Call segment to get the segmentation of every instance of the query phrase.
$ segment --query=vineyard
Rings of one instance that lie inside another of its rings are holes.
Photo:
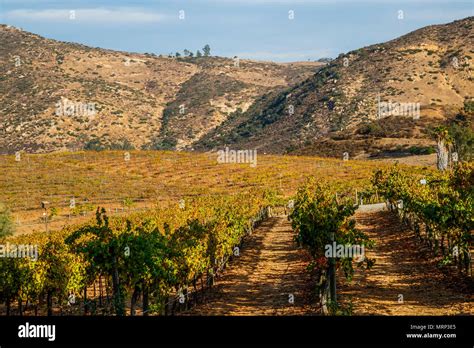
[[[36,315],[45,303],[48,316],[57,308],[63,313],[78,314],[111,314],[124,315],[127,309],[133,316],[137,309],[137,299],[140,294],[143,301],[140,311],[144,314],[166,314],[168,310],[172,312],[179,303],[189,303],[192,295],[197,299],[197,292],[212,285],[214,279],[222,270],[242,240],[268,213],[269,196],[254,191],[254,194],[203,198],[196,198],[182,205],[135,214],[122,218],[109,219],[104,209],[97,209],[95,222],[72,228],[67,228],[56,234],[42,233],[19,236],[9,241],[18,245],[39,244],[40,253],[37,262],[26,258],[0,259],[0,275],[1,301],[6,303],[6,314],[10,314],[11,303],[16,303],[20,315],[31,307]],[[96,283],[100,285],[99,296],[88,297],[90,290],[95,289]],[[111,294],[102,295],[102,280],[106,293],[111,288]]]
[[[375,244],[367,233],[357,227],[356,212],[361,204],[384,202],[402,222],[414,230],[420,243],[428,245],[441,268],[456,266],[460,274],[472,278],[471,259],[472,252],[474,165],[467,163],[457,164],[453,169],[441,173],[429,168],[413,167],[376,162],[262,155],[256,168],[243,164],[217,164],[211,154],[178,153],[146,151],[125,153],[118,152],[29,155],[18,161],[13,156],[3,156],[0,198],[14,218],[9,227],[15,234],[1,238],[1,245],[38,245],[38,259],[24,257],[0,258],[0,314],[13,315],[173,315],[201,308],[206,301],[215,297],[215,283],[224,278],[224,283],[243,291],[234,280],[225,277],[229,265],[236,264],[242,253],[246,253],[243,264],[249,272],[256,272],[260,276],[246,277],[260,283],[268,270],[254,270],[257,263],[288,279],[289,284],[267,282],[259,291],[269,305],[288,296],[287,292],[301,275],[289,275],[285,269],[296,263],[306,262],[311,279],[310,291],[299,281],[298,294],[304,287],[310,296],[314,292],[322,313],[340,315],[351,314],[351,309],[340,305],[336,283],[350,280],[359,272],[370,272],[376,261],[370,255]],[[270,220],[284,226],[282,219],[290,221],[293,230],[280,227],[258,228]],[[255,241],[254,231],[269,234],[264,245]],[[275,300],[267,293],[275,290],[275,284],[282,289]],[[362,250],[362,254],[343,254],[349,250]],[[25,228],[31,215],[33,228]],[[342,254],[335,253],[337,245],[342,247]],[[291,266],[297,272],[301,272],[301,267]],[[328,255],[328,245],[335,248]],[[273,245],[279,241],[285,245]]]
[[[329,311],[333,313],[337,312],[336,279],[336,269],[341,268],[346,278],[351,279],[354,272],[353,262],[355,257],[328,257],[325,252],[326,246],[335,243],[342,246],[349,245],[362,245],[370,248],[371,242],[364,233],[355,228],[355,220],[351,218],[356,209],[352,197],[346,197],[340,198],[326,186],[316,182],[313,177],[297,191],[294,208],[289,217],[292,221],[293,227],[297,233],[296,240],[298,244],[305,247],[309,252],[312,258],[309,268],[316,273],[317,292],[319,293],[325,312]],[[362,258],[356,262],[358,267],[371,267],[372,261],[368,258]]]
[[[203,290],[209,288],[230,259],[242,240],[267,215],[269,206],[281,204],[308,173],[338,173],[333,184],[344,186],[346,177],[357,183],[367,182],[369,178],[368,164],[302,157],[295,161],[292,157],[260,156],[257,169],[245,164],[219,165],[212,155],[168,152],[116,151],[40,155],[2,156],[2,170],[0,198],[12,212],[17,233],[6,240],[11,244],[38,244],[39,254],[38,262],[23,258],[2,260],[1,302],[5,303],[4,313],[75,314],[169,314],[186,308],[203,296]],[[43,210],[39,204],[46,200],[49,206]]]
[[[470,163],[455,164],[454,169],[444,172],[414,173],[395,165],[387,169],[374,171],[371,185],[360,195],[368,197],[375,195],[386,202],[387,208],[400,218],[401,223],[414,231],[419,246],[426,245],[432,254],[428,257],[435,259],[438,268],[449,272],[451,276],[457,273],[458,280],[463,279],[472,290],[472,267],[474,219],[474,166]],[[325,252],[327,246],[333,243],[343,246],[364,246],[369,255],[374,243],[367,234],[356,228],[355,214],[356,210],[351,194],[337,193],[330,189],[330,185],[322,185],[313,178],[298,190],[294,208],[289,217],[296,232],[296,241],[307,249],[312,258],[309,268],[315,275],[316,288],[324,312],[332,314],[342,314],[352,311],[337,302],[336,273],[344,276],[350,283],[356,269],[365,270],[364,274],[368,274],[376,261],[367,256],[360,258],[349,255],[334,256],[329,257]],[[386,230],[393,226],[385,226]]]
[[[398,214],[403,222],[410,226],[420,240],[428,245],[435,255],[441,256],[440,265],[447,265],[456,264],[460,271],[472,276],[472,261],[471,257],[474,239],[474,165],[470,163],[464,163],[455,166],[453,170],[445,173],[433,173],[429,176],[413,175],[397,167],[378,171],[374,174],[373,185],[387,200],[390,208]]]
[[[276,190],[283,197],[290,197],[309,175],[325,177],[341,189],[345,187],[362,188],[369,184],[372,170],[388,164],[378,162],[364,161],[345,162],[338,160],[325,158],[281,156],[259,154],[257,167],[253,168],[246,164],[218,164],[216,154],[187,153],[160,151],[104,151],[99,152],[64,153],[41,155],[21,154],[18,159],[14,156],[0,156],[0,202],[8,206],[13,215],[17,233],[26,233],[45,230],[45,219],[41,201],[48,201],[50,209],[47,214],[48,228],[59,230],[66,224],[83,223],[94,217],[95,207],[100,206],[106,208],[110,215],[123,215],[152,208],[158,205],[164,207],[181,199],[203,195],[222,195],[244,192],[251,188]]]

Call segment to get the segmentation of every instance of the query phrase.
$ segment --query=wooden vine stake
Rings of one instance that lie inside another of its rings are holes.
[[[331,304],[334,306],[337,302],[336,291],[336,261],[334,256],[334,252],[333,250],[333,255],[329,259],[329,267],[328,271],[329,285]],[[331,244],[332,246],[335,239],[334,232],[332,232],[331,235]]]

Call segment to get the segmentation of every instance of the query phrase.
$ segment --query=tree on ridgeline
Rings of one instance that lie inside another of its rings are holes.
[[[203,48],[203,50],[202,48],[205,57],[209,57],[210,55],[211,49],[209,45],[207,43]]]

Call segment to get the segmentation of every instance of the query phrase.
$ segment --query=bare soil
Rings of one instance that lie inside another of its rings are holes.
[[[277,216],[269,219],[260,226],[246,242],[240,252],[240,256],[233,260],[213,288],[210,297],[206,303],[198,305],[183,315],[312,315],[316,314],[316,307],[310,304],[316,302],[310,298],[311,292],[311,280],[306,268],[309,260],[304,250],[297,248],[293,239],[294,233],[286,216]],[[294,303],[290,303],[291,294],[294,298]]]
[[[474,315],[473,289],[454,271],[441,271],[436,265],[439,260],[433,257],[428,250],[424,248],[411,231],[401,224],[397,218],[387,211],[373,211],[369,209],[356,214],[357,226],[368,234],[376,242],[376,246],[371,250],[366,250],[367,256],[375,259],[376,263],[370,270],[357,269],[352,282],[345,280],[342,274],[338,274],[338,300],[346,307],[351,303],[353,315]],[[312,290],[312,281],[306,269],[309,259],[307,254],[296,246],[293,239],[294,235],[286,216],[272,217],[260,226],[245,244],[238,258],[234,259],[216,284],[206,302],[180,314],[189,315],[318,315],[320,311]],[[294,295],[294,304],[289,303],[289,294]]]
[[[401,224],[396,217],[387,212],[364,212],[356,214],[357,226],[364,231],[377,243],[373,250],[366,250],[367,257],[376,259],[376,264],[369,270],[357,270],[352,282],[348,283],[339,278],[338,299],[347,305],[352,302],[354,315],[474,315],[474,304],[473,289],[457,274],[455,269],[443,272],[435,264],[439,261],[431,255],[428,249],[424,249],[412,231]]]

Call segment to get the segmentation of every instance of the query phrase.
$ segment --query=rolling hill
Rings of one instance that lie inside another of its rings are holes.
[[[181,149],[192,144],[223,122],[236,110],[245,111],[259,97],[271,91],[282,90],[309,77],[323,64],[312,62],[293,64],[281,64],[243,60],[214,57],[174,58],[149,54],[137,54],[108,50],[52,40],[10,26],[0,25],[0,153],[11,153],[22,150],[29,152],[47,152],[71,149],[119,149],[128,148]]]
[[[246,112],[235,113],[218,127],[200,140],[197,148],[212,149],[228,144],[238,148],[253,148],[272,153],[312,154],[339,157],[346,150],[353,156],[367,156],[411,149],[427,149],[433,143],[428,133],[431,126],[444,122],[457,113],[464,104],[472,102],[474,87],[472,74],[474,50],[474,16],[447,24],[428,26],[386,43],[376,44],[343,54],[333,60],[308,79],[281,92],[275,91],[260,97]],[[383,103],[419,105],[419,116],[395,112],[378,114],[379,101]]]
[[[0,104],[0,153],[11,153],[21,150],[29,152],[45,152],[81,149],[164,149],[209,151],[228,146],[271,153],[285,153],[340,157],[343,152],[349,152],[351,157],[379,157],[397,153],[429,153],[432,149],[431,128],[450,119],[466,104],[471,105],[473,97],[472,65],[474,41],[473,16],[450,23],[425,27],[388,42],[361,48],[321,62],[303,62],[282,64],[216,57],[172,57],[120,52],[51,40],[5,25],[0,26]],[[416,115],[391,112],[380,115],[380,105],[415,105],[419,111]],[[92,104],[93,112],[87,113]]]

